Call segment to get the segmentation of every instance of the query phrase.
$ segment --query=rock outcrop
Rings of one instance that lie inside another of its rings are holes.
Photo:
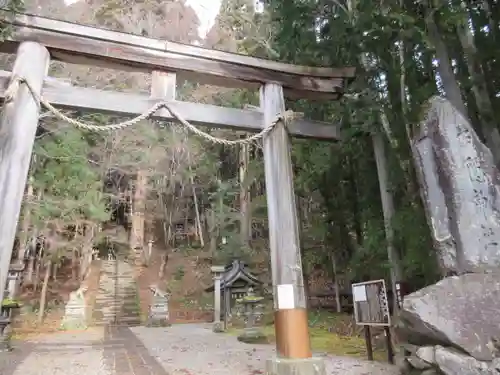
[[[485,274],[467,274],[449,277],[405,297],[398,324],[398,336],[411,345],[407,345],[408,354],[402,365],[406,372],[416,373],[432,370],[438,374],[455,375],[498,374],[500,370],[500,348],[497,344],[500,340],[500,272]]]
[[[425,288],[405,297],[400,318],[405,325],[411,328],[410,342],[416,344],[433,342],[438,344],[453,346],[467,353],[477,359],[489,361],[494,358],[496,351],[492,345],[492,340],[500,339],[500,273],[492,273],[490,274],[467,274],[445,278],[438,283]]]
[[[452,272],[456,273],[494,271],[500,268],[500,175],[495,165],[491,151],[482,143],[469,122],[445,99],[438,97],[431,99],[427,117],[412,133],[412,146],[417,174],[419,178],[424,205],[438,253],[438,258],[444,274]]]
[[[469,122],[444,98],[433,98],[425,120],[412,131],[412,147],[423,200],[443,275],[455,274],[405,297],[396,329],[405,349],[398,360],[402,373],[428,375],[491,375],[500,373],[500,242],[500,176],[490,151],[480,140]]]
[[[434,346],[420,347],[404,360],[400,365],[402,373],[426,375],[498,375],[500,372],[500,359],[495,359],[491,361],[480,361],[455,349],[444,347],[438,345]],[[431,352],[433,356],[425,356]]]

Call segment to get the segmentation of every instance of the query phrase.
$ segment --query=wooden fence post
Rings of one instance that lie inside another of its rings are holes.
[[[269,227],[275,318],[276,343],[278,355],[284,358],[298,359],[311,358],[311,353],[308,326],[308,322],[301,261],[299,234],[296,204],[293,182],[289,135],[284,123],[280,121],[276,126],[264,139],[264,158]],[[285,109],[283,90],[281,86],[276,84],[265,84],[261,90],[261,107],[264,113],[265,127],[275,120],[277,115],[284,113]]]
[[[0,119],[0,303],[4,298],[4,294],[6,283],[23,196],[28,174],[32,151],[37,128],[40,109],[39,104],[34,98],[25,84],[20,84],[11,101],[4,104]],[[41,94],[43,82],[47,74],[50,60],[49,51],[43,46],[34,42],[24,42],[18,47],[17,56],[12,73],[27,80],[36,93]]]

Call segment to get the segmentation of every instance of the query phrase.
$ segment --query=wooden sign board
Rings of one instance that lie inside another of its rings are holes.
[[[372,326],[390,326],[391,322],[388,301],[386,288],[384,280],[374,280],[370,281],[352,284],[352,290],[355,320],[357,325]]]

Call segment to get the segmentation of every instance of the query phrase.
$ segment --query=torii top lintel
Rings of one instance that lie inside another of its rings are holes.
[[[25,14],[18,14],[13,17],[4,16],[2,22],[11,24],[15,27],[9,40],[1,45],[0,51],[12,53],[19,43],[25,41],[34,41],[46,46],[54,59],[71,63],[80,63],[126,70],[144,71],[163,70],[177,73],[179,77],[186,78],[205,84],[233,87],[258,87],[263,84],[271,82],[282,85],[287,96],[292,98],[327,99],[335,100],[341,98],[346,86],[355,77],[355,69],[350,67],[345,68],[313,67],[295,65],[183,44],[57,20]]]

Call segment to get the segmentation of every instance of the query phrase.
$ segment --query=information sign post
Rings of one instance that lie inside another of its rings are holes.
[[[393,363],[394,354],[392,344],[390,328],[391,323],[391,319],[385,281],[382,279],[352,284],[352,290],[355,320],[355,324],[364,326],[364,330],[368,359],[373,361],[373,351],[371,339],[371,326],[375,326],[384,327],[386,339],[389,363]]]

